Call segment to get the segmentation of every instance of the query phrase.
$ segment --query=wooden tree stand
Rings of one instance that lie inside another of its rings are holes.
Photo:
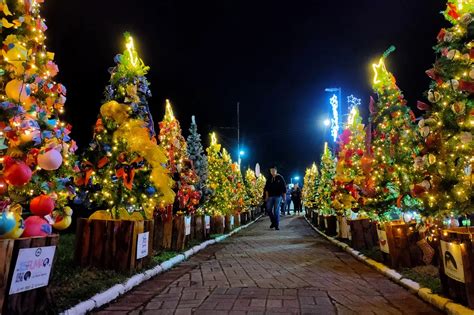
[[[231,214],[227,214],[226,216],[225,214],[225,219],[224,232],[227,233],[231,232],[234,227],[231,221],[232,219],[230,218],[234,216]]]
[[[362,219],[348,220],[350,226],[351,240],[351,246],[355,249],[370,249],[378,244],[378,240],[374,238],[374,232],[373,230],[375,227],[370,219],[366,218]]]
[[[217,216],[211,216],[211,233],[214,234],[223,234],[224,232],[225,222],[225,218],[223,215],[219,215]]]
[[[205,220],[203,215],[196,215],[198,216],[194,216],[194,238],[199,241],[201,241],[205,239],[205,234],[204,227],[205,229],[204,223]]]
[[[443,231],[441,235],[441,241],[446,243],[446,250],[443,255],[443,247],[441,243],[439,249],[440,257],[439,271],[443,293],[451,298],[460,302],[474,309],[474,248],[472,240],[474,228],[458,227],[460,228],[451,228]],[[452,263],[454,259],[455,264]]]
[[[323,231],[326,229],[324,217],[324,215],[318,215],[318,228]]]
[[[337,234],[337,217],[334,215],[330,215],[328,216],[324,216],[324,220],[326,229],[326,234],[330,236],[336,236]]]
[[[183,215],[175,215],[173,220],[172,237],[172,244],[171,246],[172,250],[180,252],[181,251],[183,251],[187,243],[189,235],[186,235],[185,230],[185,216]]]
[[[249,212],[245,211],[240,213],[241,219],[241,224],[244,225],[248,223],[248,213]]]
[[[312,217],[313,209],[309,208],[306,208],[305,206],[305,215],[307,219],[311,222],[312,222]]]
[[[250,210],[249,208],[249,221],[251,221],[255,219],[255,211],[252,207]]]
[[[82,267],[93,266],[99,268],[131,272],[135,270],[139,270],[146,266],[150,260],[153,243],[154,220],[133,221],[123,220],[101,220],[82,218],[79,217],[76,232],[75,261]],[[145,232],[149,232],[149,253],[145,258],[137,259],[137,245],[138,235]]]
[[[235,215],[234,213],[234,225],[236,228],[241,226],[240,221],[241,216],[240,213],[236,213]]]
[[[52,306],[54,302],[50,292],[48,286],[43,287],[28,291],[9,295],[13,275],[20,249],[27,248],[32,248],[48,246],[57,246],[59,241],[59,235],[53,235],[45,237],[38,237],[14,239],[0,239],[0,314],[10,315],[23,314],[45,314],[51,311]]]
[[[406,267],[412,267],[421,264],[421,259],[422,255],[421,250],[416,243],[419,239],[418,235],[408,224],[401,222],[390,222],[385,224],[385,228],[390,255],[391,268]]]
[[[173,216],[169,215],[162,214],[158,214],[154,216],[154,226],[153,249],[154,251],[159,252],[163,250],[167,250],[171,249],[172,243]]]
[[[347,219],[345,216],[339,215],[338,217],[337,215],[338,233],[338,238],[343,239],[349,239],[351,231],[350,226],[348,223]]]
[[[319,221],[318,218],[319,214],[318,214],[317,210],[311,210],[311,221],[314,226],[318,226],[319,225]]]

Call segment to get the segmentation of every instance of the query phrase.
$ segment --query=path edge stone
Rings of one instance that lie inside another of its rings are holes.
[[[60,313],[62,315],[82,315],[100,307],[113,301],[122,295],[155,276],[168,270],[186,260],[210,245],[221,242],[236,233],[237,233],[258,221],[264,215],[260,215],[254,220],[247,224],[234,229],[227,234],[224,234],[214,239],[208,240],[196,245],[190,249],[171,258],[152,268],[134,275],[123,282],[114,285],[108,289],[95,295],[84,301],[82,301],[68,309]]]
[[[309,224],[312,229],[330,242],[348,253],[358,260],[363,262],[398,284],[405,288],[413,294],[417,296],[427,303],[448,314],[453,315],[459,315],[474,314],[474,310],[469,308],[450,299],[431,292],[431,289],[422,287],[420,284],[408,278],[404,278],[401,274],[385,265],[369,258],[351,247],[347,244],[340,241],[333,237],[327,235],[312,224],[305,215],[304,217],[305,221]]]

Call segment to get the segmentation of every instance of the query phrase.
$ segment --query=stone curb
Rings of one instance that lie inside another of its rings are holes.
[[[313,225],[306,216],[303,216],[312,229],[332,243],[353,256],[358,260],[363,262],[375,269],[396,283],[407,289],[412,293],[416,295],[424,301],[432,305],[438,309],[451,315],[463,315],[474,314],[474,310],[453,301],[445,297],[432,293],[431,289],[427,288],[423,288],[420,284],[408,278],[405,278],[395,270],[391,269],[383,264],[367,257],[358,251],[353,249],[349,245],[339,241],[333,237],[328,236]]]
[[[205,241],[200,244],[195,246],[183,253],[179,254],[168,260],[152,268],[128,278],[124,283],[117,284],[106,290],[93,296],[89,299],[81,302],[61,313],[63,315],[82,315],[111,302],[140,284],[145,281],[177,265],[210,245],[221,242],[230,236],[248,227],[259,220],[263,216],[261,215],[254,220],[247,224],[234,229],[230,233],[222,235],[213,239]]]

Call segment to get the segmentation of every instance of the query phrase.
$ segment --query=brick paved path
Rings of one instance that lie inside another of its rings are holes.
[[[274,313],[305,314],[439,314],[436,310],[402,288],[334,246],[316,234],[307,224],[301,216],[283,217],[280,231],[268,230],[269,221],[266,217],[250,227],[219,244],[212,245],[179,266],[144,283],[98,313],[115,315],[122,314],[270,314]]]

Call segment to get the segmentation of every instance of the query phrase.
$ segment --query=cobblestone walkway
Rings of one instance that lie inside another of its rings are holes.
[[[436,310],[402,288],[334,246],[316,234],[307,224],[302,216],[287,216],[282,219],[280,231],[269,230],[269,218],[264,218],[249,228],[216,245],[212,245],[179,266],[146,282],[97,313],[99,314],[205,314],[271,314],[275,313],[296,314],[439,314]]]

